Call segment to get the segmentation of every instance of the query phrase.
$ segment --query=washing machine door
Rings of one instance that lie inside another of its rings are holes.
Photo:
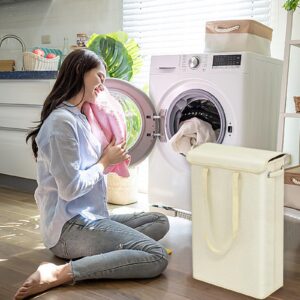
[[[169,140],[178,131],[181,123],[192,118],[197,118],[210,124],[215,134],[217,144],[218,143],[222,143],[224,139],[226,131],[226,116],[223,107],[217,98],[211,93],[199,87],[181,91],[180,91],[169,105],[166,113],[165,122],[166,134]]]
[[[105,82],[106,87],[107,87],[112,95],[119,101],[123,108],[125,114],[127,129],[127,147],[128,151],[131,156],[131,165],[137,164],[148,156],[154,146],[157,137],[158,119],[156,115],[155,109],[149,97],[145,93],[128,82],[119,79],[109,78]]]
[[[177,82],[167,90],[160,102],[159,113],[160,115],[164,115],[163,122],[163,126],[165,130],[165,139],[170,140],[177,132],[184,121],[193,118],[197,118],[210,124],[215,134],[216,142],[218,143],[222,143],[225,137],[227,125],[230,125],[229,111],[225,112],[225,105],[228,101],[225,101],[223,96],[218,89],[208,82],[204,80],[196,80],[190,79]]]

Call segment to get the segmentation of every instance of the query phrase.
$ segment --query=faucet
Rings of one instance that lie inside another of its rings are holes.
[[[22,53],[26,52],[26,48],[25,43],[21,38],[16,35],[10,34],[6,34],[8,35],[4,35],[1,39],[0,37],[0,48],[4,40],[11,38],[17,40],[21,45],[22,49]],[[22,69],[23,71],[24,69],[24,58],[23,56]]]

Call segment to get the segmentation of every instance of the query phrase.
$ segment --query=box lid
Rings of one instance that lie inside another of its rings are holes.
[[[249,148],[233,146],[224,145],[213,143],[205,143],[189,151],[187,155],[187,159],[190,164],[214,167],[247,172],[254,173],[261,173],[265,171],[267,167],[270,162],[281,158],[284,164],[285,153],[264,150]]]

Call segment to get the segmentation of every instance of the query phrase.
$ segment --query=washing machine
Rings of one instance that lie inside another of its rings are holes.
[[[237,53],[221,53],[153,56],[151,60],[149,92],[149,97],[144,93],[127,82],[110,78],[106,84],[113,94],[123,105],[127,118],[138,116],[138,120],[127,128],[130,136],[131,128],[136,127],[134,140],[130,141],[129,152],[132,157],[132,163],[137,164],[149,155],[149,162],[148,189],[150,205],[161,207],[180,212],[191,212],[190,177],[190,167],[182,154],[174,152],[169,141],[178,130],[181,122],[193,117],[199,118],[210,123],[216,134],[217,143],[272,150],[276,150],[276,142],[279,107],[280,86],[282,69],[282,61],[254,53],[244,52]]]

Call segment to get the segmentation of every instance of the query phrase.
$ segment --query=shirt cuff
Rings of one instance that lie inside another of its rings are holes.
[[[104,168],[102,164],[96,163],[93,167],[92,165],[92,169],[96,171],[95,172],[101,173],[99,174],[103,176],[104,172]]]

